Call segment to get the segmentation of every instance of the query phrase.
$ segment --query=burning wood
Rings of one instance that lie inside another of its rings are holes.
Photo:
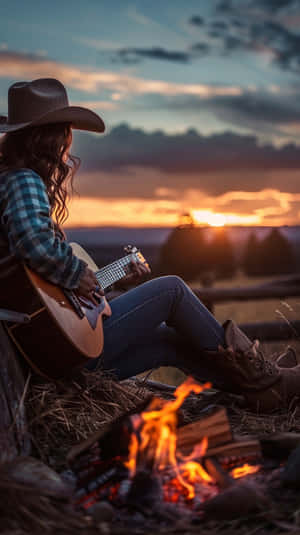
[[[177,432],[177,447],[181,452],[186,454],[190,453],[195,446],[202,439],[206,436],[207,442],[207,447],[208,451],[215,446],[232,441],[232,433],[228,419],[227,414],[225,409],[221,408],[202,419],[179,428]]]
[[[221,463],[229,468],[232,464],[236,464],[242,462],[257,461],[262,457],[261,446],[259,441],[253,438],[252,440],[233,442],[227,444],[223,444],[211,449],[206,452],[206,456],[210,456],[217,457]]]
[[[72,468],[77,477],[77,495],[78,503],[87,509],[99,501],[104,499],[123,507],[146,511],[155,504],[155,509],[161,513],[168,503],[183,506],[189,511],[195,511],[199,505],[218,495],[220,490],[231,486],[235,479],[260,469],[247,464],[238,472],[228,471],[239,463],[259,458],[261,453],[258,441],[234,442],[226,411],[221,407],[200,420],[177,429],[178,416],[177,412],[184,400],[191,392],[200,393],[211,385],[201,385],[189,379],[174,392],[175,399],[167,401],[155,397],[140,413],[125,416],[72,450],[68,457]]]

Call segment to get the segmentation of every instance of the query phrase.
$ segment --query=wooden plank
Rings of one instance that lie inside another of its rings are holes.
[[[259,440],[253,439],[252,440],[233,442],[208,449],[204,457],[216,457],[221,462],[226,464],[230,464],[232,462],[236,462],[240,459],[242,460],[249,459],[253,459],[262,457],[261,446]]]
[[[300,275],[299,273],[297,274],[290,275],[284,276],[279,277],[281,278],[270,280],[272,281],[265,282],[260,286],[263,287],[279,286],[284,285],[291,285],[295,286],[300,284]]]
[[[199,445],[205,436],[208,440],[208,447],[203,458],[213,457],[217,458],[221,463],[229,464],[240,459],[244,462],[244,459],[253,459],[260,458],[262,454],[260,442],[252,437],[245,440],[236,440],[232,433],[226,410],[221,408],[212,414],[190,424],[183,426],[177,430],[177,447],[179,451],[185,455],[191,454],[194,448]]]
[[[1,361],[0,382],[0,462],[12,460],[18,455],[28,455],[30,452],[30,442],[26,424],[26,416],[24,402],[24,397],[28,383],[25,378],[15,349],[0,322],[0,357]]]
[[[212,414],[204,417],[196,421],[181,427],[177,431],[177,449],[184,454],[190,454],[195,446],[201,443],[201,441],[205,436],[208,440],[208,450],[218,445],[232,441],[232,434],[226,410],[222,408],[220,408]]]
[[[239,326],[244,333],[252,340],[257,339],[261,341],[267,342],[276,341],[281,341],[293,339],[300,339],[300,320],[290,321],[260,322],[239,324]]]
[[[199,297],[199,299],[205,302],[222,303],[220,302],[237,301],[262,300],[267,299],[284,299],[288,297],[300,297],[300,284],[290,285],[286,284],[275,286],[272,285],[268,286],[256,286],[233,288],[193,288],[194,293]]]

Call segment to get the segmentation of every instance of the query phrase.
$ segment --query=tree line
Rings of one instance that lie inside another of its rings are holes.
[[[293,273],[299,270],[293,248],[288,239],[282,235],[279,228],[272,228],[264,238],[259,240],[254,230],[250,234],[243,250],[237,255],[226,227],[219,227],[214,229],[212,238],[208,241],[206,228],[196,226],[192,221],[175,227],[161,248],[159,262],[159,274],[173,273],[188,281],[198,278],[205,280],[206,277],[217,278],[232,278],[238,269],[242,269],[244,273],[250,277],[259,276],[267,276]]]

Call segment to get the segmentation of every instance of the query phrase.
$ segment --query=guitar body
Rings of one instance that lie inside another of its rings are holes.
[[[6,323],[7,330],[14,343],[34,370],[44,377],[56,379],[72,375],[73,370],[87,363],[90,359],[98,357],[101,353],[103,348],[103,316],[111,316],[111,309],[104,296],[98,306],[87,300],[85,307],[79,303],[79,313],[61,288],[47,281],[26,266],[20,267],[18,275],[14,275],[13,287],[15,291],[11,291],[11,284],[7,281],[10,291],[5,293],[0,284],[1,297],[0,306],[26,313],[30,316],[30,322],[25,324],[18,324]],[[86,262],[93,271],[99,270],[94,262],[84,250],[78,244],[71,244],[75,254]]]

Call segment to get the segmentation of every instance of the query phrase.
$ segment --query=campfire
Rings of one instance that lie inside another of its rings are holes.
[[[76,476],[76,499],[78,505],[88,511],[99,502],[106,501],[123,514],[129,515],[138,512],[146,516],[155,509],[159,519],[173,516],[178,519],[178,514],[191,515],[196,518],[204,515],[208,504],[214,503],[220,495],[237,488],[238,493],[246,493],[245,501],[257,507],[256,492],[253,499],[253,489],[235,482],[251,474],[255,474],[260,470],[261,450],[258,440],[234,440],[225,408],[217,408],[196,422],[179,427],[180,407],[190,393],[199,394],[212,386],[208,383],[201,385],[189,378],[174,392],[174,399],[168,401],[158,398],[154,398],[138,412],[126,416],[111,424],[71,450],[68,459],[73,472]]]
[[[194,447],[191,455],[185,456],[177,449],[177,427],[178,419],[177,412],[186,397],[192,392],[200,394],[204,389],[212,387],[209,383],[202,385],[194,383],[190,378],[175,390],[175,400],[162,404],[155,399],[146,410],[135,420],[134,430],[131,435],[129,447],[129,458],[125,465],[129,470],[129,474],[132,481],[142,471],[148,471],[159,477],[162,483],[164,501],[171,502],[178,502],[182,497],[186,502],[190,502],[197,496],[211,497],[215,495],[216,489],[213,479],[200,463],[207,449],[208,441],[206,436]]]

